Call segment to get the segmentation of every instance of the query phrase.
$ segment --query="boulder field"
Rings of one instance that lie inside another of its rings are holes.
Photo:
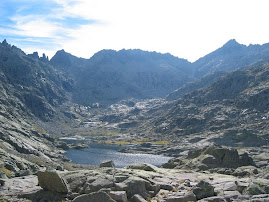
[[[185,161],[178,163],[177,158],[171,160],[161,168],[148,164],[142,163],[129,165],[123,168],[115,168],[113,162],[110,161],[102,163],[98,169],[86,170],[62,171],[46,168],[39,170],[36,174],[0,180],[1,187],[0,196],[0,201],[67,201],[82,202],[86,201],[97,202],[142,202],[146,201],[157,202],[205,201],[269,201],[269,179],[261,175],[262,171],[247,154],[239,155],[236,150],[222,147],[209,147],[189,152]],[[242,175],[236,175],[235,172],[228,173],[215,172],[219,170],[243,169],[247,172]],[[196,162],[196,167],[188,168],[190,162]],[[177,161],[178,164],[172,168],[166,168],[170,165],[175,165]],[[185,162],[186,168],[178,166]],[[213,169],[202,169],[207,166]],[[208,158],[211,160],[203,160]]]

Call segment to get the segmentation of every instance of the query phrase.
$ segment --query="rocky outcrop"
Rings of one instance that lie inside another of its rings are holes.
[[[109,194],[112,199],[118,202],[127,202],[128,200],[127,201],[127,196],[125,191],[110,191]]]
[[[196,196],[197,200],[204,199],[202,198],[207,198],[213,196],[214,196],[214,187],[209,183],[204,181],[200,181],[195,187],[193,190],[193,192]]]
[[[125,167],[125,168],[130,169],[136,169],[148,171],[156,171],[156,169],[157,167],[150,164],[142,163],[144,164],[140,163],[142,164],[132,164]]]
[[[235,168],[243,166],[247,166],[250,165],[255,166],[255,165],[252,159],[245,153],[241,155],[239,155],[237,150],[236,149],[221,147],[211,146],[211,147],[200,149],[195,150],[188,153],[188,159],[192,159],[192,162],[195,167],[197,167],[202,170],[207,170],[211,168]]]
[[[47,190],[55,192],[64,193],[68,193],[69,190],[67,184],[63,178],[54,170],[50,171],[46,171],[42,172],[42,171],[37,172],[38,180],[40,186],[45,190]]]
[[[114,168],[115,166],[114,162],[110,160],[111,161],[106,161],[102,162],[99,166],[100,168],[105,167],[109,167]]]
[[[239,154],[237,150],[232,148],[217,146],[210,146],[203,148],[190,150],[187,156],[183,156],[169,160],[170,161],[162,166],[165,168],[189,168],[199,170],[210,170],[220,172],[225,168],[227,173],[229,169],[231,174],[238,175],[244,175],[251,174],[248,172],[243,172],[244,168],[240,173],[240,167],[249,166],[255,166],[253,159],[249,157],[247,153]]]

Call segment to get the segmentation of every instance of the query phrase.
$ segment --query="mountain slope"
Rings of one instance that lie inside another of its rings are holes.
[[[75,85],[73,93],[73,102],[85,105],[90,105],[94,103],[99,103],[104,106],[115,103],[123,99],[131,98],[144,99],[159,97],[162,97],[183,85],[185,83],[191,80],[189,76],[191,73],[190,63],[186,60],[180,59],[168,54],[162,54],[154,52],[150,52],[139,50],[123,50],[119,51],[107,50],[102,50],[89,59],[87,60],[82,60],[62,51],[56,53],[56,54],[51,60],[51,64],[64,67],[71,73],[75,81]]]
[[[183,86],[175,91],[169,94],[166,98],[168,100],[176,100],[182,97],[188,93],[190,93],[195,90],[201,88],[205,87],[211,84],[216,81],[221,77],[227,74],[227,72],[223,71],[215,71],[217,72],[209,73],[205,76],[199,79],[197,79],[191,82],[187,83]]]
[[[55,117],[59,110],[58,107],[68,100],[68,92],[72,87],[71,80],[48,64],[44,57],[40,58],[33,55],[27,55],[19,49],[14,46],[9,45],[5,40],[0,45],[0,149],[1,155],[0,160],[2,167],[4,164],[9,171],[15,173],[21,170],[27,170],[31,171],[37,168],[37,166],[47,162],[51,163],[53,158],[57,159],[64,158],[59,151],[54,145],[54,139],[43,129],[36,124],[38,120],[46,121],[52,121]]]
[[[247,46],[240,44],[233,39],[229,41],[220,48],[213,52],[201,58],[193,63],[194,72],[194,76],[198,78],[207,74],[208,73],[216,71],[230,71],[247,66],[257,62],[257,61],[265,59],[269,59],[269,43],[261,45],[251,45]]]
[[[57,71],[51,66],[39,60],[26,55],[19,49],[14,46],[11,46],[4,41],[4,42],[0,44],[0,55],[1,97],[1,104],[8,105],[4,103],[14,101],[12,105],[17,105],[17,109],[21,109],[22,115],[26,112],[33,114],[37,117],[45,120],[51,118],[54,112],[54,108],[67,100],[67,96],[66,92],[70,91],[72,87],[72,83],[70,79],[66,78],[62,73]]]
[[[232,145],[236,146],[241,145],[248,146],[268,144],[269,114],[269,62],[262,65],[255,66],[248,70],[239,70],[222,77],[217,81],[207,87],[196,90],[191,93],[187,94],[181,99],[179,99],[176,105],[161,116],[157,120],[153,120],[153,128],[156,133],[171,135],[176,139],[177,136],[195,134],[204,134],[210,140],[209,134],[213,135],[224,133],[222,138],[217,138],[216,143],[221,144]]]

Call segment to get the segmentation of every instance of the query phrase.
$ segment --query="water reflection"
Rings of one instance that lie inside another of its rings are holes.
[[[116,167],[123,167],[129,164],[138,163],[147,163],[152,164],[156,166],[160,166],[165,163],[172,158],[159,155],[145,154],[139,154],[121,153],[117,151],[117,150],[121,148],[120,146],[104,145],[91,144],[89,149],[87,148],[79,150],[71,149],[66,152],[65,155],[75,163],[85,164],[98,165],[102,162],[108,160],[113,160],[115,164]]]

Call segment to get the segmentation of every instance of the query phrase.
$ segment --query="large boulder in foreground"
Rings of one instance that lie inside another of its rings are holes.
[[[214,187],[210,184],[209,183],[204,181],[200,181],[193,190],[193,192],[196,196],[196,197],[198,200],[209,197],[214,196]]]
[[[54,170],[48,171],[50,170],[45,170],[47,171],[39,171],[37,172],[38,180],[39,185],[45,190],[47,190],[60,193],[68,193],[69,190],[67,184],[63,178]]]

